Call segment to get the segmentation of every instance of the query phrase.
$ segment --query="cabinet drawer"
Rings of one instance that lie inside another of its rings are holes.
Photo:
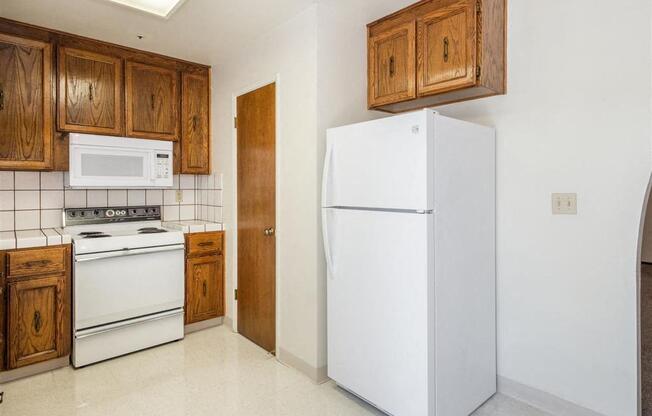
[[[212,254],[222,254],[223,248],[223,232],[207,232],[203,233],[188,234],[187,238],[187,252],[188,256],[198,255],[211,253]]]
[[[8,273],[8,278],[33,275],[62,273],[66,270],[68,249],[64,246],[15,251],[7,253]]]

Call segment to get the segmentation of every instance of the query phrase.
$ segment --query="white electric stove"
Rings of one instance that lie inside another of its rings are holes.
[[[66,209],[64,213],[64,231],[73,237],[73,367],[79,367],[183,338],[184,334],[184,237],[183,232],[162,228],[160,207],[131,207]]]

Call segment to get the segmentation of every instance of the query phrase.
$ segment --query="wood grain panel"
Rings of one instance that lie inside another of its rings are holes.
[[[374,106],[411,99],[416,97],[415,70],[415,25],[413,21],[370,37],[368,46],[369,60],[368,66],[369,76],[369,105]]]
[[[210,254],[216,254],[218,255],[223,254],[223,246],[224,244],[223,231],[217,232],[208,232],[187,234],[186,239],[188,256],[194,256]]]
[[[182,109],[181,113],[182,129],[181,147],[182,151],[181,168],[181,173],[192,174],[209,174],[211,158],[210,145],[210,82],[209,77],[201,75],[182,73]]]
[[[276,181],[275,149],[276,143],[276,88],[274,83],[237,98],[237,179],[238,193],[237,197],[238,229],[238,320],[237,324],[238,332],[268,351],[275,351],[276,313],[276,278],[275,269],[276,243],[274,234],[268,235],[264,230],[275,227]]]
[[[45,274],[62,273],[66,271],[69,260],[69,253],[66,246],[57,246],[53,247],[12,251],[7,254],[8,262],[8,277],[11,279],[15,277],[40,275]]]
[[[59,60],[58,123],[60,131],[119,135],[123,133],[122,62],[120,58],[60,46],[58,53]]]
[[[49,277],[9,283],[8,368],[12,369],[52,359],[61,356],[64,348],[65,280],[64,276]]]
[[[50,168],[52,164],[52,96],[51,45],[47,43],[21,38],[0,33],[0,169],[22,169],[29,170]]]
[[[179,115],[178,111],[179,95],[179,76],[176,71],[164,68],[132,62],[126,62],[126,110],[127,136],[163,140],[179,140]]]
[[[470,6],[468,1],[448,7],[443,8],[419,18],[417,22],[418,41],[417,64],[418,94],[421,96],[475,85],[476,79],[476,13],[475,8]]]

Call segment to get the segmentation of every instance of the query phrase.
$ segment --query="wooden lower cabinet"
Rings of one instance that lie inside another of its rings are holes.
[[[69,245],[42,248],[19,250],[0,253],[2,270],[1,279],[3,295],[0,310],[6,311],[6,335],[4,329],[0,337],[6,341],[2,351],[7,363],[2,368],[10,370],[66,356],[70,353],[71,334],[70,281],[71,250]],[[25,266],[33,269],[32,275],[25,271]],[[51,268],[59,272],[48,271],[48,265],[56,265]],[[11,268],[18,263],[24,266],[20,268]],[[58,259],[64,259],[62,264]]]
[[[224,245],[223,232],[190,233],[186,237],[186,288],[185,311],[185,323],[190,324],[224,316]]]

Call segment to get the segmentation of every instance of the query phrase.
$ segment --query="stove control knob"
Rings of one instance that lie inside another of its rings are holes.
[[[80,216],[83,217],[87,214],[83,211],[81,213],[80,211]]]
[[[70,213],[69,211],[69,216],[71,217],[75,217],[76,215],[77,214],[73,211],[71,211]]]
[[[110,218],[110,217],[114,217],[115,213],[115,211],[110,209],[105,212],[105,214],[106,216]]]
[[[100,216],[100,210],[95,210],[94,213],[95,216]]]

